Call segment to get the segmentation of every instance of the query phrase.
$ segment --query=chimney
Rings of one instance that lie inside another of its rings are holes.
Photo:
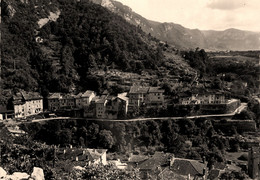
[[[204,155],[202,159],[204,165],[206,162],[206,157]]]
[[[169,168],[170,166],[170,169],[173,164],[175,159],[173,154],[171,157],[170,155],[169,162]]]
[[[188,180],[190,180],[190,174],[188,174],[187,179]]]

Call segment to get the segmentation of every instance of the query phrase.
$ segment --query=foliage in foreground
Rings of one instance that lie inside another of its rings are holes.
[[[106,179],[113,180],[122,180],[120,179],[129,180],[140,180],[140,175],[138,170],[136,169],[132,171],[121,170],[116,168],[114,165],[110,164],[106,165],[99,164],[97,165],[93,165],[87,166],[82,170],[74,169],[71,175],[71,178],[74,179],[80,179],[99,180],[108,180]]]

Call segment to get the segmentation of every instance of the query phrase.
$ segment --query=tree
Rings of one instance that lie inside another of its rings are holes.
[[[72,135],[71,131],[68,129],[63,129],[65,130],[60,130],[62,131],[58,132],[58,135],[59,143],[64,146],[69,144],[71,143]]]
[[[88,128],[87,132],[85,136],[86,138],[85,137],[86,143],[90,146],[97,147],[98,145],[97,139],[99,135],[98,136],[99,132],[99,125],[95,123],[92,123]]]
[[[238,114],[235,114],[233,117],[233,119],[244,120],[252,120],[256,119],[255,114],[249,110],[244,110]]]
[[[98,180],[115,179],[134,180],[140,180],[140,174],[138,170],[136,169],[131,170],[133,171],[128,171],[117,169],[114,165],[110,164],[106,165],[99,164],[97,165],[91,165],[84,168],[86,169],[81,170],[77,170],[75,169],[71,176],[72,179],[83,179]]]
[[[115,143],[112,132],[108,130],[101,130],[99,134],[98,140],[99,144],[100,145],[104,148],[111,149],[112,147]]]

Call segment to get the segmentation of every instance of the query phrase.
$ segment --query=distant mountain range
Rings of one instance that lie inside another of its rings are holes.
[[[160,40],[165,41],[170,44],[174,45],[178,48],[182,48],[186,49],[199,47],[208,50],[260,50],[260,32],[255,32],[246,31],[235,29],[229,29],[222,31],[213,31],[215,30],[204,31],[197,29],[192,29],[186,28],[181,25],[173,23],[162,23],[149,20],[136,13],[130,8],[117,1],[109,0],[92,0],[92,2],[98,4],[123,17],[127,21],[137,26],[141,27],[143,31],[152,35]]]

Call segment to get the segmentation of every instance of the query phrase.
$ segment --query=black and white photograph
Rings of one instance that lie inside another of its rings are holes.
[[[1,0],[0,33],[0,180],[260,180],[260,0]]]

